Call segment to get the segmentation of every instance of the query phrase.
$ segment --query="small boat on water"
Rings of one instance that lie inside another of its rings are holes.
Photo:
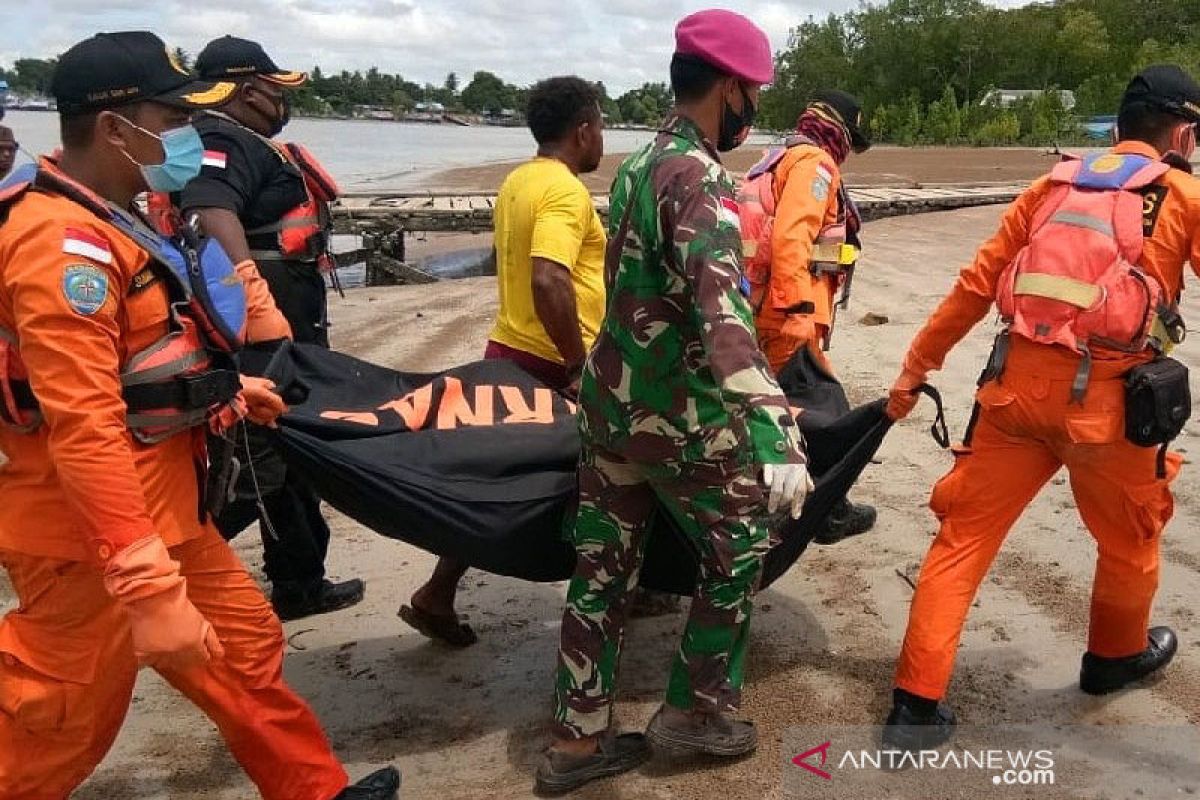
[[[5,109],[13,110],[34,111],[53,111],[57,110],[56,104],[52,99],[40,96],[24,97],[14,94],[0,91]]]

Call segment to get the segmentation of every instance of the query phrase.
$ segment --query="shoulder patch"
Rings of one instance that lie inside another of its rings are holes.
[[[227,154],[221,151],[205,149],[203,153],[202,166],[211,167],[219,169],[225,169],[227,165]]]
[[[740,217],[738,204],[733,198],[722,196],[720,199],[721,210],[720,221],[732,225],[740,230]]]
[[[100,310],[107,298],[109,279],[108,275],[103,269],[87,264],[77,264],[65,267],[63,278],[63,294],[71,308],[77,313],[84,316],[91,316]]]
[[[824,201],[828,198],[831,185],[831,182],[823,178],[818,169],[818,173],[813,179],[811,186],[811,192],[815,199],[819,201]]]
[[[1142,215],[1143,225],[1143,237],[1148,238],[1154,233],[1163,203],[1169,192],[1169,188],[1163,185],[1153,184],[1142,190],[1143,200],[1143,211]]]

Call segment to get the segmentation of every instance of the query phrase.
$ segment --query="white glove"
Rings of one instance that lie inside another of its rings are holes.
[[[801,515],[803,505],[807,494],[815,488],[805,464],[768,464],[763,466],[763,483],[769,487],[768,513],[773,514],[786,503],[790,503],[790,516],[797,520]]]

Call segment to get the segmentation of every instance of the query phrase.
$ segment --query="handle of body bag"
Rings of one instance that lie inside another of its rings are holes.
[[[275,390],[289,406],[306,402],[310,388],[297,374],[292,357],[292,341],[284,339],[269,342],[255,343],[244,348],[238,355],[238,363],[239,371],[245,374],[268,379],[275,383]]]
[[[930,428],[930,434],[941,448],[946,449],[950,448],[950,437],[945,418],[944,405],[940,392],[934,387],[927,383],[923,383],[912,390],[912,394],[923,394],[930,398],[936,405],[936,417]]]
[[[303,403],[307,400],[311,387],[298,376],[291,356],[292,344],[291,340],[285,340],[272,356],[264,371],[263,376],[276,384],[276,389],[287,404],[292,405]]]

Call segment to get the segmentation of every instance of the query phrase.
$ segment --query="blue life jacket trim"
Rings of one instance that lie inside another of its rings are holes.
[[[1090,154],[1084,157],[1072,183],[1079,188],[1104,191],[1114,191],[1122,189],[1138,172],[1153,162],[1150,158],[1135,154],[1116,154],[1110,152]],[[1094,167],[1101,162],[1106,166],[1115,164],[1115,167],[1110,167],[1100,172],[1095,171]]]

